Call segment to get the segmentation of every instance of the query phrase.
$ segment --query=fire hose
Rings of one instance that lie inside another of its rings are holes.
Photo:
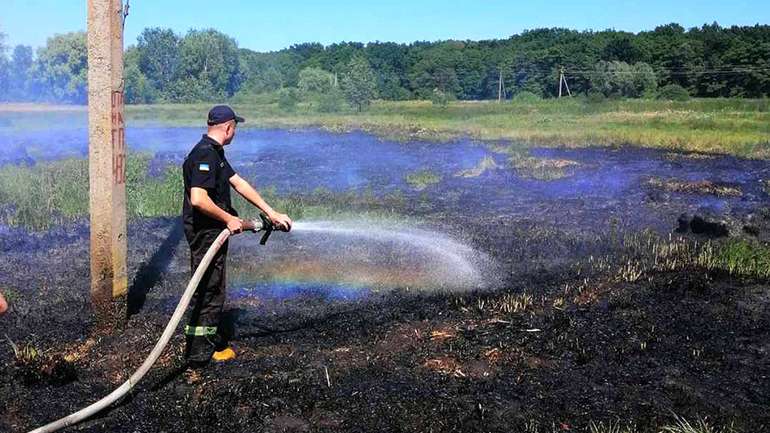
[[[219,250],[232,234],[228,229],[224,229],[215,240],[196,269],[183,294],[182,297],[164,331],[147,358],[142,364],[122,385],[100,400],[74,413],[46,425],[33,430],[28,433],[50,433],[83,421],[107,408],[129,392],[147,373],[161,355],[171,338],[189,305],[199,283],[214,257]],[[275,228],[270,220],[263,215],[260,215],[260,220],[244,221],[244,230],[255,232],[264,232],[259,244],[264,245]]]

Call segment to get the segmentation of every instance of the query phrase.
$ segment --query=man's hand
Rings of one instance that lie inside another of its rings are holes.
[[[256,227],[253,221],[251,220],[242,220],[242,230],[245,231],[249,231],[256,232]]]
[[[292,221],[286,214],[276,213],[269,214],[268,217],[271,221],[276,229],[281,231],[290,232],[292,225]]]
[[[291,230],[292,226],[292,221],[287,215],[276,212],[268,205],[257,191],[245,180],[235,173],[229,180],[231,184],[241,196],[264,213],[271,222],[274,228],[278,230],[287,232]]]
[[[243,229],[243,222],[240,218],[234,217],[232,217],[232,218],[228,220],[227,225],[228,230],[232,233],[230,234],[235,234],[240,233]]]

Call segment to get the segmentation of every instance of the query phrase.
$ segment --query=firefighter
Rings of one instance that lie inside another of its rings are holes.
[[[235,172],[226,158],[224,148],[232,142],[238,124],[245,121],[228,106],[220,105],[212,108],[208,115],[208,131],[189,153],[183,164],[184,190],[183,216],[184,232],[190,247],[192,271],[194,271],[219,233],[226,228],[234,234],[244,230],[244,224],[231,204],[231,187],[270,219],[276,229],[287,231],[291,229],[292,221],[287,215],[277,212],[267,204],[256,190]],[[226,260],[228,246],[226,242],[216,255],[195,292],[188,324],[185,328],[186,342],[185,356],[190,366],[195,367],[204,366],[211,360],[222,362],[234,359],[236,355],[220,331],[219,324],[226,294]]]

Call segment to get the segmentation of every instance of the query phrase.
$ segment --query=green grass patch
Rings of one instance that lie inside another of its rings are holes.
[[[434,185],[440,182],[442,178],[439,174],[427,169],[423,169],[407,174],[405,178],[407,183],[413,188],[418,191],[422,191],[433,185]]]
[[[770,280],[770,245],[753,239],[736,237],[724,240],[713,240],[705,242],[698,242],[687,238],[662,236],[650,229],[629,233],[620,236],[613,230],[604,238],[608,243],[610,253],[604,256],[592,257],[576,266],[575,271],[581,274],[585,271],[602,273],[613,272],[619,281],[634,282],[644,278],[651,272],[704,272],[727,273],[736,277],[757,280]]]
[[[458,177],[471,178],[478,177],[489,171],[500,169],[498,165],[493,158],[489,156],[485,156],[475,167],[468,169],[460,171],[454,175]]]
[[[2,294],[6,299],[9,304],[13,304],[17,302],[21,297],[21,296],[20,292],[15,289],[6,287],[5,286],[2,290]]]
[[[88,174],[88,161],[83,159],[71,159],[39,164],[31,167],[6,165],[0,168],[0,223],[36,230],[45,230],[53,226],[85,219],[89,214]],[[279,194],[272,186],[261,189],[261,194],[272,207],[287,214],[295,220],[307,219],[388,218],[398,213],[406,202],[402,192],[396,191],[383,196],[375,196],[372,190],[339,192],[319,189],[309,194]],[[177,216],[181,214],[183,195],[182,171],[180,167],[168,165],[159,177],[147,175],[151,156],[147,154],[129,155],[126,178],[127,211],[129,219]],[[233,191],[233,204],[243,218],[257,218],[259,211]]]
[[[540,158],[531,156],[528,150],[513,147],[506,151],[509,155],[509,163],[516,171],[520,177],[547,181],[561,179],[570,175],[570,170],[580,164],[572,160]]]
[[[707,245],[700,253],[700,262],[710,269],[720,269],[734,275],[751,278],[770,278],[770,246],[757,241],[741,239],[732,239],[723,243]]]
[[[652,177],[646,183],[653,188],[671,192],[690,194],[712,195],[724,197],[728,196],[739,197],[743,195],[742,191],[737,187],[715,183],[707,180],[695,181],[691,181],[675,179],[663,179],[656,177]]]
[[[36,230],[43,230],[55,225],[71,222],[89,215],[89,186],[88,161],[84,159],[69,159],[60,161],[42,163],[31,167],[6,165],[0,168],[0,206],[3,223],[14,226],[21,226]],[[181,209],[182,192],[181,169],[174,167],[167,168],[163,175],[157,178],[147,176],[147,169],[151,157],[145,154],[129,155],[127,166],[127,210],[129,218],[140,217],[155,217],[179,214]]]
[[[143,217],[159,217],[177,215],[181,214],[183,195],[182,167],[172,166],[167,166],[161,176],[153,178],[147,175],[151,155],[145,154],[138,155],[129,155],[126,178],[127,210],[130,218]]]
[[[0,168],[0,213],[3,223],[14,226],[23,226],[35,229],[44,229],[51,226],[68,222],[88,213],[89,200],[88,187],[88,164],[86,160],[71,159],[50,163],[44,163],[31,167],[7,165]]]
[[[72,222],[87,216],[89,212],[89,186],[88,161],[84,159],[69,159],[59,161],[42,163],[31,167],[6,165],[0,168],[0,213],[2,222],[9,225],[26,227],[35,230],[44,230],[56,225]],[[127,210],[129,218],[177,215],[181,212],[182,194],[181,168],[168,166],[162,176],[155,178],[147,176],[147,170],[151,157],[146,154],[129,155],[127,166],[126,182]]]

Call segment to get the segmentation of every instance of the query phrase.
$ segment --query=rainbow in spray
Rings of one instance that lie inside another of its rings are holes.
[[[309,221],[296,223],[291,233],[286,236],[276,236],[269,247],[256,250],[255,239],[241,238],[235,246],[261,251],[258,259],[234,264],[232,275],[238,287],[248,287],[251,282],[255,288],[255,296],[265,293],[297,293],[292,287],[311,287],[314,292],[326,286],[334,297],[346,297],[352,289],[371,290],[404,289],[426,291],[462,291],[482,289],[489,286],[495,273],[490,271],[493,265],[486,255],[460,241],[440,232],[421,228],[407,227],[390,222],[370,221]]]

